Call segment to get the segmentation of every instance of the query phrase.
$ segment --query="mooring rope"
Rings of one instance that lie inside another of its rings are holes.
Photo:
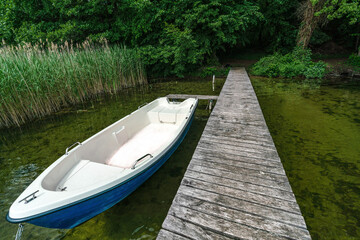
[[[20,240],[21,238],[22,233],[24,228],[24,225],[20,223],[18,227],[17,234],[16,232],[15,240]]]

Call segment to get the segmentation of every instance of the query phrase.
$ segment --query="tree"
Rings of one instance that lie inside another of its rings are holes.
[[[149,70],[153,70],[166,74],[174,74],[181,77],[185,72],[205,64],[215,58],[218,52],[230,47],[237,45],[244,45],[250,42],[248,33],[252,27],[256,25],[263,17],[257,5],[249,1],[219,0],[204,0],[200,1],[186,0],[179,1],[167,0],[153,1],[151,8],[156,9],[151,26],[152,32],[145,32],[138,37],[136,41],[143,50],[143,57],[149,64]]]
[[[322,10],[315,14],[319,15],[323,14],[327,14],[327,18],[330,20],[337,19],[345,17],[349,20],[349,25],[358,24],[358,31],[360,27],[360,0],[339,0],[328,0]],[[358,33],[354,34],[357,38],[356,43],[356,47],[358,50],[358,56],[360,56],[360,49],[359,44],[360,32],[356,32]]]
[[[297,41],[297,45],[303,48],[307,47],[310,41],[312,35],[314,31],[318,26],[322,19],[326,19],[331,20],[337,18],[347,17],[350,20],[349,23],[350,24],[360,23],[360,8],[359,4],[360,0],[306,0],[302,6],[301,10],[302,14],[302,22],[299,29]]]
[[[320,23],[322,16],[323,18],[322,14],[318,15],[314,15],[318,12],[323,8],[326,1],[327,0],[306,0],[301,7],[304,10],[300,11],[302,12],[302,22],[299,29],[297,40],[297,46],[299,46],[303,48],[307,48],[314,30],[318,27],[319,21]]]
[[[298,26],[299,21],[295,14],[288,14],[296,11],[299,4],[299,0],[259,0],[257,2],[260,8],[260,12],[264,15],[262,21],[258,21],[256,28],[251,29],[252,31],[248,32],[252,41],[261,46],[262,47],[266,46],[266,49],[272,51],[284,50],[286,51],[294,48],[296,41]]]

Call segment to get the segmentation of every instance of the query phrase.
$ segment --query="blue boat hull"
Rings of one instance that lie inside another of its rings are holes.
[[[66,229],[73,228],[110,208],[122,200],[134,191],[160,168],[164,164],[177,148],[183,140],[189,129],[194,117],[194,111],[191,117],[182,133],[175,143],[154,163],[151,166],[128,181],[98,194],[82,200],[78,202],[72,203],[59,209],[58,209],[25,219],[11,219],[7,214],[7,220],[14,223],[25,222],[44,227]]]

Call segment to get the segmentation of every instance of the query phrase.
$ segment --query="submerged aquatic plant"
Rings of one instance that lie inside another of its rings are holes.
[[[19,46],[3,46],[0,51],[0,127],[18,126],[30,120],[48,115],[59,110],[63,107],[79,103],[103,93],[113,94],[121,89],[147,83],[144,68],[136,50],[116,45],[109,47],[106,41],[96,45],[87,40],[81,44],[74,44],[66,42],[61,45],[50,43],[41,43],[36,45],[26,44]]]

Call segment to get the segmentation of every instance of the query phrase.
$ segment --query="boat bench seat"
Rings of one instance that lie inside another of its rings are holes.
[[[164,106],[160,106],[156,107],[147,113],[151,122],[169,123],[176,124],[178,120],[180,120],[183,114],[182,113],[182,108],[171,108]]]

